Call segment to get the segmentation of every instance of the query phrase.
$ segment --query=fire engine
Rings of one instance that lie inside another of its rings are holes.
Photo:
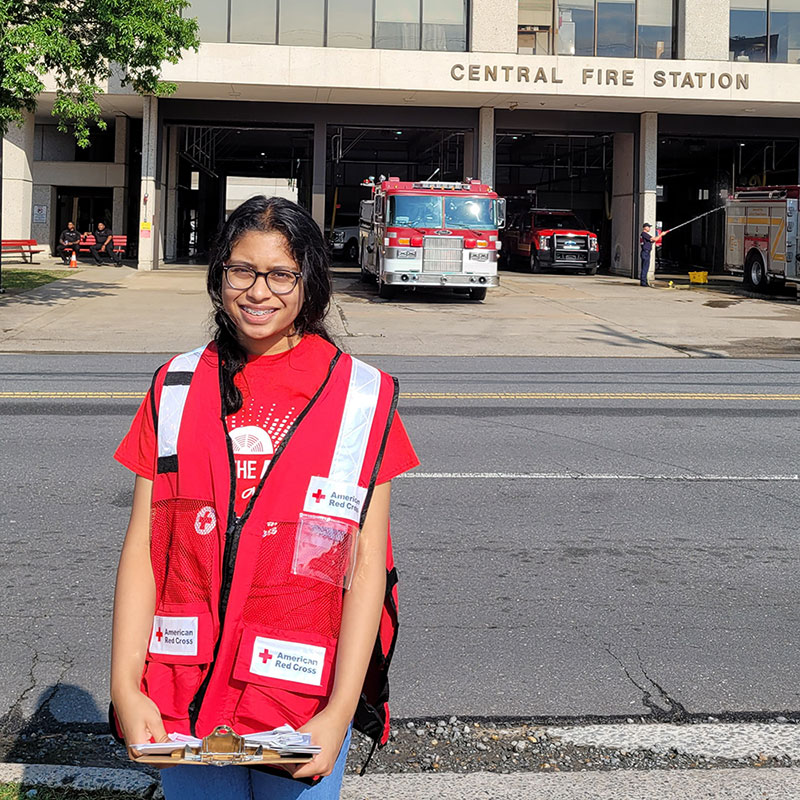
[[[415,288],[421,286],[451,288],[476,300],[484,300],[488,287],[498,286],[497,260],[501,245],[497,233],[504,225],[505,203],[490,187],[475,180],[461,182],[403,181],[391,176],[376,183],[370,179],[363,184],[373,187],[373,199],[362,201],[360,211],[360,263],[362,281],[376,280],[380,298],[392,298],[400,288]]]
[[[772,282],[800,282],[798,230],[798,205],[800,198],[800,185],[738,189],[726,202],[726,269],[734,273],[742,273],[745,283],[763,291]]]

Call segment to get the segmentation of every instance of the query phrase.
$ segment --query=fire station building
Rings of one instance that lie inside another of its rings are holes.
[[[601,264],[617,274],[634,275],[638,231],[644,220],[669,227],[715,207],[735,186],[798,183],[800,0],[226,0],[193,0],[190,13],[199,19],[202,46],[163,72],[179,89],[169,98],[141,98],[112,80],[100,100],[108,127],[83,151],[57,129],[51,114],[55,93],[46,91],[22,128],[12,128],[4,144],[2,238],[32,238],[52,246],[69,219],[84,231],[101,218],[129,239],[129,254],[145,270],[170,261],[203,260],[218,224],[235,204],[255,193],[282,194],[307,206],[324,229],[355,223],[365,177],[391,174],[405,180],[480,178],[506,197],[534,202],[540,207],[574,209],[600,237]],[[665,240],[664,256],[679,266],[721,267],[723,255],[721,215],[711,215]]]

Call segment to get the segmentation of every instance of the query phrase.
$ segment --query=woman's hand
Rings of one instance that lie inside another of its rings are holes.
[[[306,732],[311,734],[312,744],[320,746],[321,750],[309,763],[297,765],[287,765],[295,778],[307,778],[317,776],[323,777],[331,774],[339,754],[351,720],[345,719],[329,707],[327,707],[299,729],[300,732]]]
[[[126,743],[134,755],[138,755],[131,745],[149,742],[151,738],[156,742],[165,742],[169,740],[162,721],[159,709],[154,702],[140,691],[135,690],[113,699],[114,708]]]

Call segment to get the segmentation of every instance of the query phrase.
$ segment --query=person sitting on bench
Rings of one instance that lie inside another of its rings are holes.
[[[73,252],[77,255],[79,248],[80,235],[72,221],[68,221],[66,230],[65,228],[60,235],[58,244],[56,249],[64,264],[67,264],[70,260]]]
[[[94,232],[95,244],[90,246],[89,249],[95,259],[95,263],[98,265],[102,264],[101,254],[105,254],[109,255],[116,266],[120,266],[120,256],[114,252],[113,235],[111,229],[107,227],[104,222],[100,221],[96,225]]]

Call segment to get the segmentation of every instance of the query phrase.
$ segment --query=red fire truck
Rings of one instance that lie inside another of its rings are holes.
[[[591,275],[597,273],[599,257],[598,239],[572,211],[563,209],[549,209],[530,207],[515,209],[512,204],[509,227],[503,236],[506,256],[511,259],[517,259],[527,264],[531,272],[537,273],[545,269],[561,269],[582,270]]]
[[[738,189],[726,202],[726,268],[733,273],[743,273],[744,282],[763,292],[770,284],[800,283],[800,207],[800,186],[772,186]]]
[[[373,199],[361,202],[359,242],[362,280],[376,280],[379,297],[392,298],[400,288],[424,286],[451,288],[476,300],[484,300],[488,286],[498,286],[497,260],[501,245],[497,232],[504,226],[505,204],[490,187],[474,180],[456,183],[432,181],[410,182],[392,177],[375,182],[369,179],[363,183],[373,187]]]

